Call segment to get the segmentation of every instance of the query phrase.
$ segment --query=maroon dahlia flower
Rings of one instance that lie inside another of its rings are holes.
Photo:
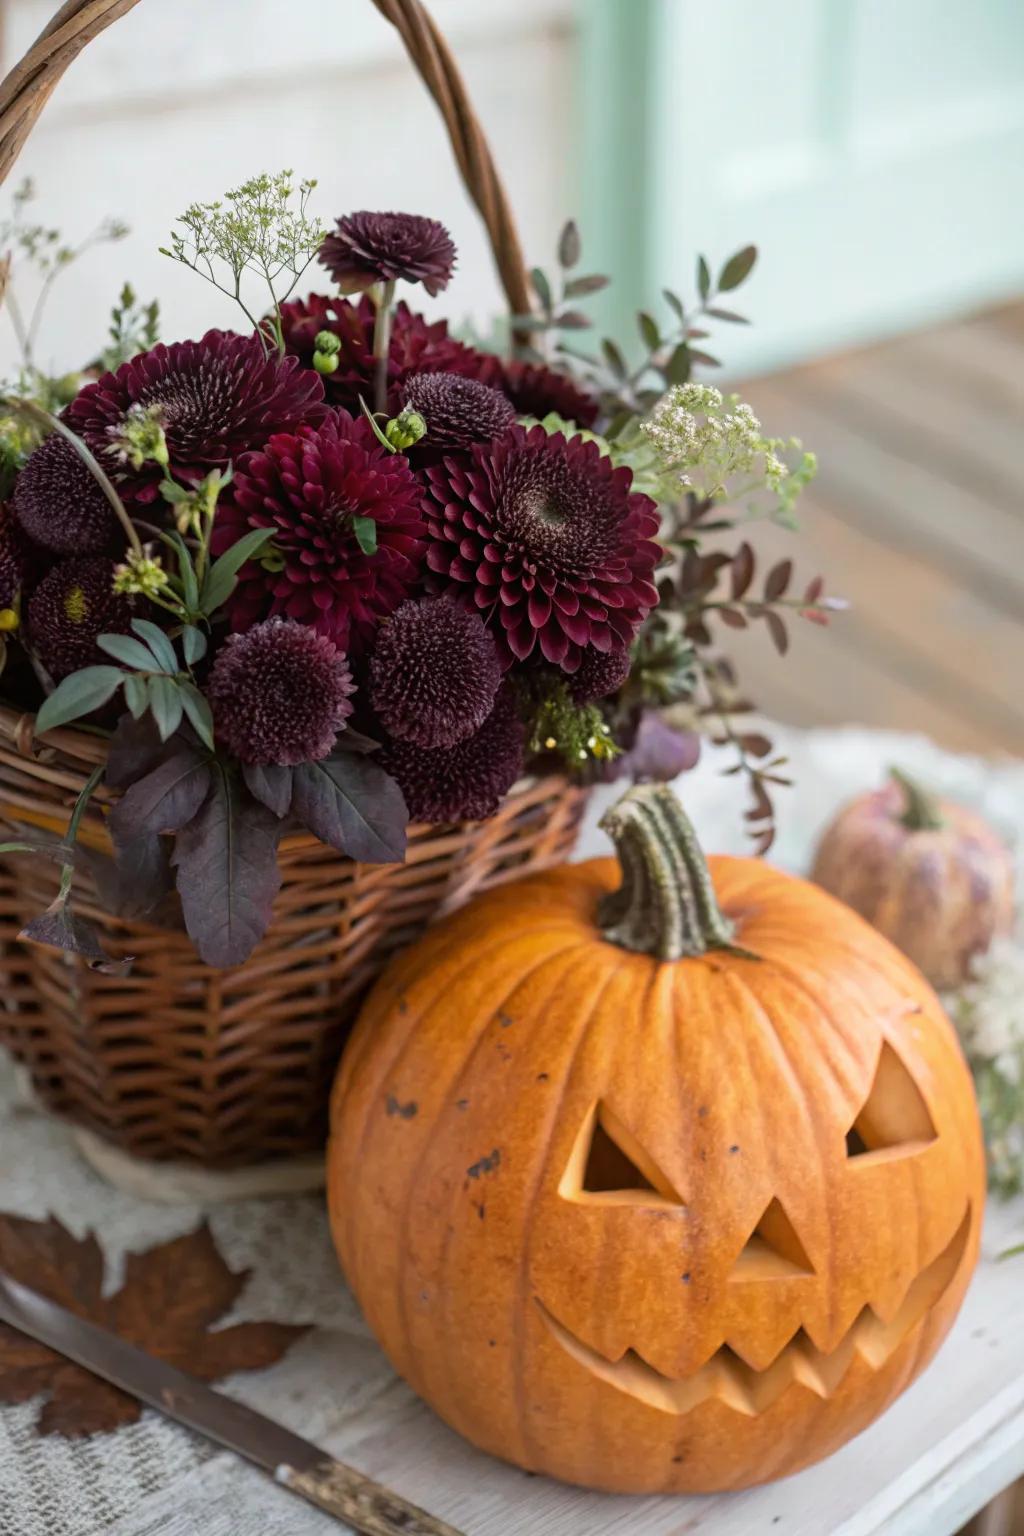
[[[373,343],[376,311],[370,296],[364,295],[357,301],[312,295],[305,300],[285,302],[280,311],[286,350],[311,368],[317,334],[325,329],[339,338],[338,369],[324,379],[328,400],[358,414],[361,396],[371,405],[374,397]],[[499,384],[499,361],[460,342],[449,335],[446,320],[428,321],[400,301],[393,314],[388,363],[388,410],[395,415],[404,403],[401,386],[410,375],[443,371]]]
[[[446,228],[438,220],[406,213],[359,211],[340,218],[333,233],[327,236],[320,249],[318,258],[344,292],[357,292],[381,281],[420,282],[432,297],[447,286],[455,266],[456,249]]]
[[[30,456],[17,477],[12,498],[13,511],[25,534],[49,551],[70,554],[95,554],[105,550],[118,526],[116,515],[94,476],[74,446],[58,432],[53,432]]]
[[[523,761],[523,733],[511,687],[500,690],[493,709],[478,731],[452,747],[428,750],[409,742],[390,740],[379,753],[380,765],[397,780],[404,796],[411,820],[419,822],[453,822],[485,819],[495,813],[501,801],[521,773]]]
[[[218,737],[242,763],[293,766],[327,757],[353,708],[348,698],[355,690],[346,657],[329,639],[300,623],[274,618],[228,638],[217,656],[206,684]]]
[[[133,407],[158,408],[167,443],[171,475],[188,484],[198,484],[211,469],[224,468],[241,453],[263,443],[275,432],[290,431],[323,415],[323,386],[319,374],[301,367],[295,359],[265,356],[260,338],[210,330],[201,340],[159,345],[85,387],[66,409],[65,422],[88,444],[103,466],[116,475],[122,493],[144,503],[156,499],[164,470],[150,461],[137,470],[127,464],[115,444]]]
[[[392,737],[428,748],[449,747],[478,730],[493,708],[502,673],[496,646],[481,617],[448,596],[407,601],[381,626],[370,665],[370,698],[376,714]]]
[[[661,553],[654,539],[658,529],[657,506],[648,496],[631,492],[631,470],[614,466],[593,441],[549,433],[540,425],[527,430],[517,425],[486,447],[475,446],[466,460],[448,459],[427,471],[432,496],[426,511],[430,541],[427,560],[440,588],[464,593],[489,619],[509,664],[535,653],[571,674],[579,668],[587,645],[603,652],[626,650],[640,624],[658,601],[652,578]]]
[[[533,416],[540,419],[553,412],[585,429],[592,428],[599,415],[599,403],[568,374],[554,370],[545,365],[513,360],[501,363],[501,378],[491,381],[507,395],[520,415]]]
[[[27,624],[30,640],[47,672],[57,681],[81,668],[111,660],[97,646],[97,636],[106,633],[127,634],[135,608],[133,599],[113,592],[115,562],[102,558],[65,560],[53,568],[38,585],[28,603]]]
[[[426,436],[416,450],[416,464],[437,461],[444,453],[468,448],[471,444],[488,442],[508,429],[516,420],[516,410],[504,394],[480,381],[446,372],[412,374],[402,384],[403,402],[424,417],[427,428]]]
[[[244,455],[237,468],[229,500],[218,512],[213,541],[214,553],[221,554],[250,529],[271,528],[274,536],[268,554],[244,565],[228,610],[234,630],[246,630],[259,619],[281,615],[311,626],[347,651],[363,649],[379,621],[402,602],[421,575],[424,551],[423,490],[404,457],[384,450],[367,422],[340,411],[330,413],[319,426],[273,436],[261,451]],[[356,536],[354,518],[373,520],[377,550],[365,554]]]

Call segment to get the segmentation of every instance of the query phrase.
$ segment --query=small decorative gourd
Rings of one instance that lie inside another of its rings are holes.
[[[393,964],[373,993],[352,1036],[334,1092],[327,1178],[333,1235],[347,1276],[375,1334],[397,1369],[449,1424],[485,1450],[534,1471],[606,1490],[675,1492],[725,1490],[788,1474],[830,1452],[871,1422],[929,1361],[957,1312],[976,1259],[985,1188],[982,1145],[971,1081],[951,1027],[929,985],[892,945],[820,889],[749,858],[703,859],[688,821],[664,785],[633,789],[604,819],[620,857],[564,867],[491,892],[441,923]]]
[[[1014,908],[1014,871],[1010,853],[990,826],[977,813],[948,800],[935,798],[901,771],[893,769],[888,784],[845,805],[823,835],[810,878],[857,911],[907,955],[938,990],[955,988],[968,978],[972,957],[988,950],[994,937],[1012,931]]]

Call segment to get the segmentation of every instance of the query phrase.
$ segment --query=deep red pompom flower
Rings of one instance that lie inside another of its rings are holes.
[[[358,414],[361,396],[371,405],[374,397],[373,341],[376,310],[370,297],[364,294],[357,302],[311,295],[305,300],[285,302],[280,311],[286,350],[311,368],[317,333],[327,330],[341,342],[337,371],[324,378],[328,400]],[[429,322],[401,301],[394,310],[388,360],[388,409],[393,416],[403,405],[401,384],[412,374],[443,371],[499,383],[499,360],[478,352],[449,335],[445,320]]]
[[[292,766],[328,756],[353,707],[348,698],[355,689],[345,655],[328,638],[295,621],[270,619],[241,634],[231,635],[218,653],[206,684],[218,737],[244,764]]]
[[[599,403],[568,375],[543,365],[513,360],[501,363],[501,377],[490,381],[506,394],[520,415],[534,416],[541,420],[552,412],[582,428],[591,429],[599,416]]]
[[[494,640],[480,616],[448,595],[405,602],[380,628],[370,666],[370,699],[378,718],[392,737],[428,748],[449,747],[478,730],[491,711],[503,673]]]
[[[51,552],[72,554],[95,554],[105,550],[118,526],[116,515],[96,479],[74,446],[58,432],[54,432],[35,449],[19,473],[13,491],[12,506],[19,523],[28,536]]]
[[[36,574],[45,557],[41,550],[33,546],[14,517],[9,505],[0,503],[0,610],[19,610],[24,585]]]
[[[614,465],[593,441],[516,426],[489,445],[474,447],[466,459],[448,459],[426,471],[432,496],[426,510],[430,540],[427,561],[441,588],[464,592],[488,618],[509,663],[539,654],[569,673],[577,671],[587,645],[603,652],[624,650],[658,599],[652,577],[662,551],[653,541],[658,529],[657,508],[648,496],[631,492],[631,470]]]
[[[439,221],[419,215],[362,210],[345,216],[337,221],[335,231],[326,237],[317,257],[345,293],[359,291],[377,282],[400,280],[421,284],[432,297],[447,286],[455,266],[456,250],[448,231]]]
[[[143,502],[155,500],[164,471],[150,461],[137,470],[125,463],[115,444],[133,407],[158,407],[167,443],[172,476],[185,483],[196,484],[213,468],[224,468],[241,453],[263,443],[275,432],[291,430],[322,415],[323,385],[319,375],[300,366],[296,359],[265,355],[260,338],[210,330],[201,340],[159,345],[85,387],[67,408],[64,418],[71,429],[84,439],[105,469],[116,477],[122,494]]]
[[[311,626],[347,651],[363,648],[379,621],[401,603],[421,574],[424,552],[423,490],[403,456],[389,453],[378,443],[367,421],[332,411],[319,426],[273,436],[262,450],[241,457],[228,501],[218,512],[213,541],[214,552],[220,554],[252,528],[273,529],[272,547],[263,558],[245,564],[229,607],[232,628],[244,631],[257,621],[272,616],[288,617]],[[355,517],[373,520],[377,549],[368,555],[360,546],[353,523]]]
[[[95,556],[87,559],[68,559],[53,567],[32,594],[27,607],[27,626],[30,638],[44,666],[56,682],[82,667],[110,661],[97,646],[98,635],[106,633],[128,634],[135,609],[134,599],[113,592],[115,562]]]
[[[402,791],[411,820],[419,822],[452,822],[490,818],[522,771],[524,733],[519,719],[512,690],[508,685],[499,692],[494,707],[478,731],[454,746],[429,750],[406,741],[388,740],[379,754],[380,765],[396,779]]]
[[[515,408],[505,395],[481,381],[445,372],[413,374],[402,383],[403,402],[424,417],[427,427],[426,437],[416,446],[415,461],[418,466],[438,460],[444,453],[464,449],[475,443],[487,443],[508,429],[516,420]]]
[[[582,653],[579,667],[570,680],[569,685],[570,695],[577,704],[584,704],[603,699],[618,691],[629,675],[631,658],[628,650],[604,653],[588,646]]]

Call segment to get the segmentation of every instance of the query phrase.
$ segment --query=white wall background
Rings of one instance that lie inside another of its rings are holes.
[[[175,216],[192,200],[210,200],[258,171],[286,168],[319,179],[315,207],[325,221],[354,208],[397,208],[442,218],[461,252],[456,279],[432,307],[483,325],[502,306],[484,235],[452,162],[442,121],[392,29],[365,0],[143,0],[76,59],[55,93],[0,198],[6,213],[12,188],[27,174],[37,183],[37,215],[76,242],[108,216],[123,217],[133,228],[128,240],[90,253],[55,286],[42,335],[38,362],[59,372],[79,365],[101,346],[110,307],[126,277],[144,300],[160,295],[165,339],[198,334],[210,324],[235,325],[235,306],[190,272],[159,255]],[[574,41],[571,0],[432,0],[431,11],[453,45],[515,205],[528,258],[546,260],[571,205]],[[3,71],[9,69],[53,13],[57,0],[1,0]],[[8,319],[0,314],[0,374],[8,375],[18,362]],[[321,285],[314,268],[299,293]]]

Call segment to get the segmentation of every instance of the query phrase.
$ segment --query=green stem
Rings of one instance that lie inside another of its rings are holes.
[[[900,769],[893,767],[890,771],[890,777],[902,790],[904,798],[903,814],[899,818],[902,825],[910,831],[932,831],[941,829],[946,824],[937,799]]]
[[[64,437],[72,446],[96,480],[111,506],[123,528],[130,548],[137,557],[142,558],[144,553],[142,544],[137,532],[114,486],[85,443],[57,418],[33,401],[7,396],[0,396],[0,404],[14,411],[23,413],[31,419]]]
[[[640,785],[627,792],[602,818],[601,825],[614,842],[622,871],[622,886],[602,899],[597,917],[605,940],[632,951],[651,954],[664,961],[699,956],[716,949],[733,949],[734,928],[718,905],[708,867],[693,828],[672,791],[666,785]]]
[[[375,390],[375,412],[386,412],[388,363],[391,333],[392,309],[396,285],[394,279],[383,283],[377,310],[373,346]]]
[[[64,842],[69,849],[73,850],[76,844],[80,824],[92,794],[102,779],[105,771],[105,765],[101,764],[94,769],[85,783],[76,801],[68,826]],[[71,891],[74,875],[74,864],[70,861],[62,865],[59,899],[66,900]]]

